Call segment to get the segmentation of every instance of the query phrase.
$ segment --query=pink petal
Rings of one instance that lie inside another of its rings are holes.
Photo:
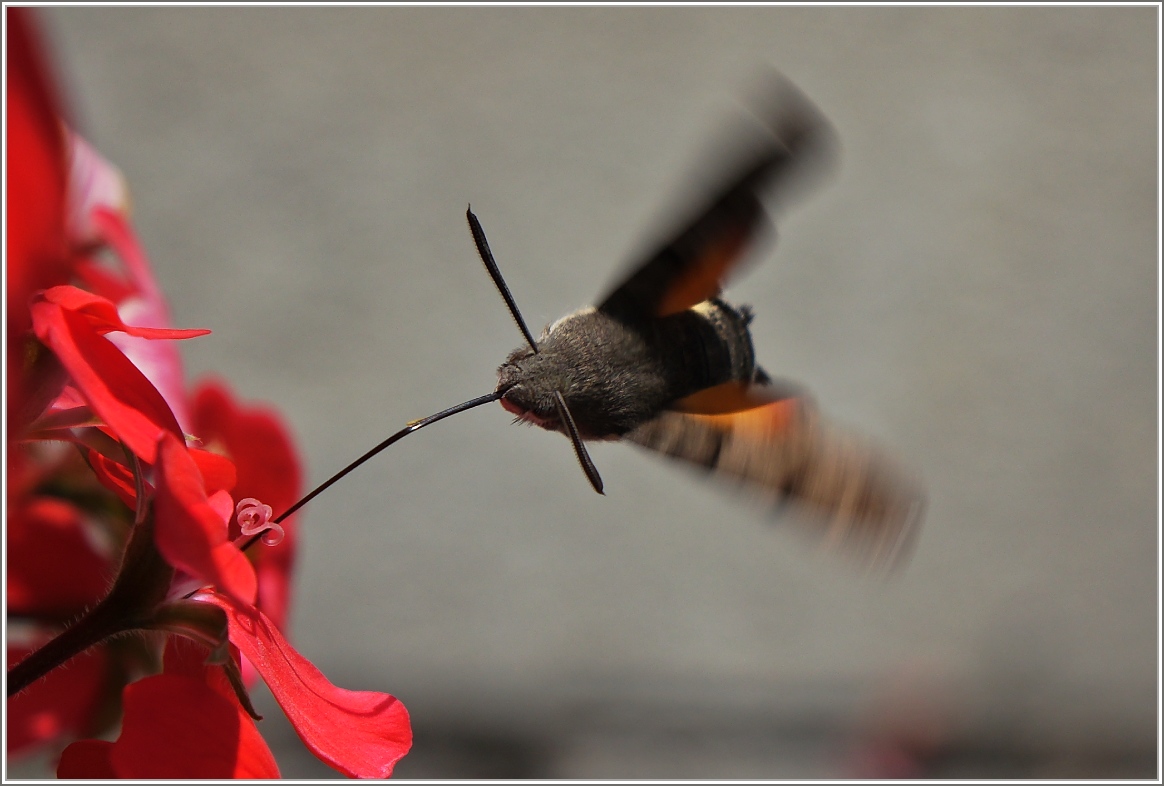
[[[117,300],[119,313],[124,320],[140,327],[167,329],[172,327],[168,304],[154,277],[148,258],[134,230],[126,212],[97,206],[90,218],[103,240],[112,247],[128,271],[131,293]],[[183,428],[189,430],[185,382],[180,354],[173,343],[142,340],[126,333],[118,333],[111,338],[156,386],[170,404]]]
[[[167,433],[159,443],[155,503],[156,530],[155,537],[159,550],[170,564],[214,586],[224,593],[245,604],[254,603],[257,589],[254,569],[244,554],[227,539],[227,520],[220,516],[208,498],[201,473],[182,442]]]
[[[185,375],[180,348],[177,342],[153,340],[124,332],[111,332],[108,337],[152,383],[167,402],[174,414],[184,433],[191,433]],[[152,325],[159,328],[168,328],[168,323],[155,324],[145,312],[148,307],[140,297],[133,296],[118,303],[118,312],[124,321],[140,326]]]
[[[172,327],[168,304],[154,277],[149,261],[126,213],[105,207],[97,207],[90,216],[100,236],[114,250],[129,273],[130,294],[118,300],[118,311],[125,321],[144,328],[167,329]],[[159,389],[171,405],[184,429],[189,425],[183,368],[178,348],[171,343],[144,340],[127,333],[119,333],[111,338]]]
[[[69,130],[66,134],[69,166],[67,195],[68,201],[68,231],[74,242],[84,245],[91,245],[100,242],[100,233],[93,219],[93,214],[99,209],[108,209],[123,213],[129,213],[130,202],[127,184],[120,170],[98,153],[83,137]]]
[[[208,499],[208,503],[215,513],[219,520],[225,522],[228,528],[233,515],[234,509],[233,501],[227,491],[219,490],[209,495]]]
[[[230,640],[254,664],[304,743],[321,760],[349,777],[368,778],[388,778],[396,762],[408,752],[412,743],[412,733],[407,711],[399,700],[386,693],[346,690],[335,686],[309,661],[292,648],[269,619],[255,609],[242,606],[221,595],[207,593],[198,598],[214,603],[227,612],[230,629]]]

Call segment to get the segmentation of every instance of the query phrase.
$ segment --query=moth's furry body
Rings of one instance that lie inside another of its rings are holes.
[[[584,440],[617,439],[658,415],[676,401],[698,391],[731,381],[752,382],[756,374],[755,358],[748,326],[752,317],[748,307],[734,308],[720,299],[712,299],[677,314],[626,321],[594,308],[581,309],[549,325],[538,338],[536,354],[529,346],[515,349],[499,369],[498,392],[505,392],[501,403],[521,420],[550,430],[565,431],[557,415],[554,392],[561,392]]]

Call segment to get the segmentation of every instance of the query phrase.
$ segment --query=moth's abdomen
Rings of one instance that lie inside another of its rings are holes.
[[[752,381],[755,374],[755,356],[748,326],[751,320],[751,312],[746,308],[736,309],[720,299],[711,299],[683,312],[657,320],[655,327],[661,351],[668,374],[673,401],[701,390],[731,381]]]

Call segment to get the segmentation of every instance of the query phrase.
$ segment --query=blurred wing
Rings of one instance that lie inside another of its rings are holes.
[[[669,410],[626,435],[625,439],[669,456],[685,460],[721,476],[749,484],[753,488],[799,509],[815,537],[828,547],[841,549],[869,569],[884,569],[902,565],[910,550],[924,511],[924,496],[916,482],[907,476],[888,455],[872,443],[823,420],[810,398],[780,398],[759,406],[729,414],[693,414]]]
[[[757,367],[756,372],[759,384],[735,381],[731,381],[702,390],[673,402],[667,409],[689,414],[712,415],[726,415],[759,409],[773,404],[806,397],[806,391],[790,382],[771,380],[763,370]]]
[[[745,259],[771,224],[761,201],[764,190],[773,188],[806,162],[832,149],[832,128],[815,107],[786,80],[780,79],[772,93],[777,109],[768,124],[769,133],[762,147],[734,170],[722,188],[658,250],[633,266],[631,274],[600,302],[597,308],[625,321],[677,313],[718,295],[731,272]]]
[[[731,270],[743,260],[769,222],[755,192],[758,182],[772,163],[765,161],[743,175],[738,182],[676,236],[642,264],[597,307],[628,322],[643,316],[663,316],[678,313],[719,294]]]

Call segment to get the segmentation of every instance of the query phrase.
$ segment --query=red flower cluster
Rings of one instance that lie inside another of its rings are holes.
[[[172,329],[164,300],[128,219],[126,190],[118,172],[64,125],[28,10],[7,8],[7,221],[7,610],[9,685],[7,750],[11,755],[100,733],[121,722],[117,740],[81,739],[64,748],[57,774],[72,778],[277,778],[276,763],[256,727],[246,688],[257,672],[265,681],[307,746],[323,761],[350,777],[386,777],[412,744],[409,718],[402,704],[389,694],[347,691],[333,685],[284,639],[297,528],[294,517],[272,523],[271,510],[286,511],[300,495],[300,468],[286,428],[270,410],[242,406],[222,383],[211,381],[187,392],[175,343],[210,331]]]

